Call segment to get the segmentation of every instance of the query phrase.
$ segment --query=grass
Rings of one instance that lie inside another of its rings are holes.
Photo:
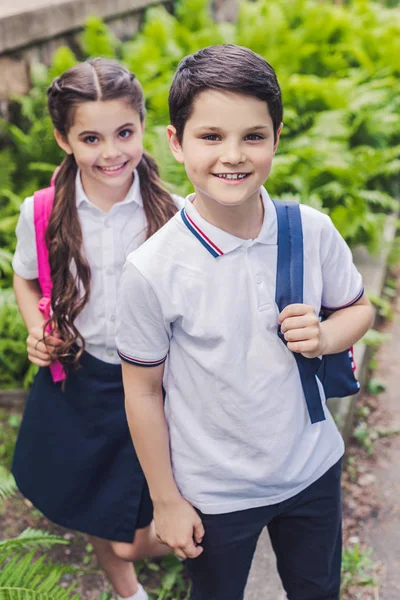
[[[10,470],[14,448],[17,432],[20,424],[21,418],[20,414],[0,409],[0,465]]]

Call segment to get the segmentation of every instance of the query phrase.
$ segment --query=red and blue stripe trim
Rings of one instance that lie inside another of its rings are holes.
[[[323,310],[327,310],[333,312],[349,307],[356,303],[364,294],[364,289],[363,287],[356,297],[346,304],[341,306],[332,308],[332,307],[323,306],[321,307]]]
[[[215,257],[220,256],[224,254],[222,250],[211,241],[208,237],[194,222],[187,214],[184,208],[181,211],[181,216],[184,223],[193,234],[210,253]]]
[[[153,361],[146,361],[139,359],[131,357],[123,353],[119,350],[117,350],[118,354],[122,360],[131,364],[133,364],[137,366],[148,367],[155,367],[160,365],[164,363],[167,357],[167,355],[165,355],[162,359]]]

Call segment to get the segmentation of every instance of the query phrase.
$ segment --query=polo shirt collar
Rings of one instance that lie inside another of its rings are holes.
[[[213,225],[204,219],[199,213],[193,204],[194,194],[189,195],[186,199],[185,206],[181,211],[182,221],[191,232],[198,240],[215,258],[228,253],[244,245],[248,246],[258,243],[266,245],[277,245],[277,224],[275,208],[266,190],[262,187],[260,191],[264,207],[264,216],[263,223],[258,236],[255,240],[246,240],[235,236]]]
[[[124,200],[116,204],[115,206],[119,206],[134,202],[143,208],[143,200],[141,195],[139,175],[136,169],[134,171],[134,179],[132,184]],[[78,169],[76,176],[76,202],[77,208],[84,202],[92,206],[94,206],[92,202],[88,198],[82,186],[80,170]]]

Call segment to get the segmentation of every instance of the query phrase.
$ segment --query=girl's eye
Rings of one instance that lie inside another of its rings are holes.
[[[207,141],[218,141],[219,137],[217,134],[209,134],[205,135],[201,138]]]
[[[264,139],[262,135],[258,134],[248,134],[246,137],[247,140],[252,141],[256,141]]]
[[[128,129],[124,129],[119,133],[119,137],[122,137],[120,138],[125,139],[129,137],[133,134],[132,130]]]
[[[99,139],[95,136],[91,135],[84,137],[84,142],[89,144],[93,144],[97,142],[98,140]]]

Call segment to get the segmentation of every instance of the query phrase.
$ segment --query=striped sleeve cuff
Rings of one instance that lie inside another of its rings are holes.
[[[155,367],[160,365],[164,363],[168,355],[165,355],[162,359],[156,360],[144,360],[129,356],[123,353],[119,350],[117,350],[119,357],[124,361],[130,364],[143,367]]]
[[[361,298],[364,294],[364,288],[361,288],[360,292],[359,292],[355,298],[354,298],[349,302],[343,305],[336,307],[331,307],[323,305],[321,308],[328,311],[334,312],[351,306],[361,299]]]

